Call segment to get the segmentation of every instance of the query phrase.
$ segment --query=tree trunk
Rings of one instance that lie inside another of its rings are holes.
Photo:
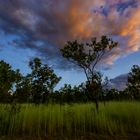
[[[95,101],[96,108],[97,114],[99,111],[99,104],[96,98]]]

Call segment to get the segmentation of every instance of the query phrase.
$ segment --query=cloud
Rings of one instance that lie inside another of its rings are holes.
[[[131,13],[132,12],[133,13],[129,18],[128,20],[127,18],[127,25],[126,23],[125,29],[124,27],[121,31],[121,35],[124,36],[128,36],[129,38],[128,42],[127,43],[129,44],[127,45],[128,47],[126,48],[126,52],[131,53],[131,52],[135,52],[139,50],[140,46],[139,43],[140,45],[140,22],[139,17],[140,13],[140,9],[132,9]]]
[[[109,89],[114,88],[120,91],[122,91],[127,87],[128,81],[128,74],[123,74],[121,75],[120,75],[114,78],[115,79],[110,79],[108,86]]]
[[[140,22],[139,18],[140,12],[140,4],[139,0],[51,0],[53,1],[47,0],[1,0],[0,9],[0,30],[2,30],[7,34],[13,34],[19,36],[18,39],[14,39],[11,43],[16,46],[22,48],[28,48],[33,49],[43,56],[55,61],[59,65],[57,66],[63,67],[62,64],[64,64],[60,55],[59,48],[63,47],[66,41],[78,39],[79,41],[86,40],[94,36],[99,37],[102,35],[108,35],[112,37],[119,42],[119,48],[114,50],[104,59],[103,63],[111,65],[120,57],[138,51],[140,47]]]

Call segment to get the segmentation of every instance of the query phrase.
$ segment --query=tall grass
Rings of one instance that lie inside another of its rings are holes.
[[[97,114],[94,103],[80,104],[67,104],[63,105],[55,104],[42,105],[26,104],[20,105],[0,104],[0,136],[20,136],[39,137],[43,137],[48,136],[57,137],[78,138],[87,135],[97,134],[108,135],[122,135],[135,134],[140,135],[140,102],[109,102],[105,104],[100,103],[99,111]]]

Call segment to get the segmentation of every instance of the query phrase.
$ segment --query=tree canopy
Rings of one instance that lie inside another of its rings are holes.
[[[19,70],[14,71],[10,65],[2,60],[0,62],[0,101],[3,102],[10,100],[9,98],[10,94],[10,90],[11,91],[13,87],[15,82],[16,82],[18,76]]]
[[[31,93],[34,101],[36,102],[40,102],[42,100],[43,103],[45,101],[48,94],[52,93],[54,88],[58,83],[60,81],[61,77],[59,77],[55,74],[53,69],[52,69],[46,64],[42,64],[41,60],[39,58],[35,58],[29,62],[29,65],[32,71],[30,75],[27,76],[31,77]]]
[[[89,93],[91,93],[91,97],[96,101],[96,105],[98,109],[97,99],[101,88],[101,74],[95,70],[98,63],[104,58],[106,54],[112,50],[113,48],[117,47],[118,43],[113,41],[112,39],[107,37],[108,36],[102,36],[100,40],[98,42],[97,38],[92,38],[90,42],[84,43],[80,43],[76,40],[74,41],[70,41],[65,44],[64,48],[61,49],[61,50],[63,57],[64,57],[71,62],[75,63],[76,64],[81,68],[83,69],[87,79],[87,88]]]
[[[93,79],[91,78],[95,76],[95,69],[96,65],[100,62],[105,55],[114,48],[117,47],[118,43],[113,41],[112,39],[107,37],[108,36],[102,36],[100,40],[98,41],[97,42],[97,38],[92,38],[90,43],[79,43],[77,40],[73,41],[68,41],[65,45],[61,50],[63,57],[67,58],[70,62],[72,62],[76,64],[81,68],[83,69],[86,75],[88,81],[92,81]],[[95,81],[95,78],[94,79]]]

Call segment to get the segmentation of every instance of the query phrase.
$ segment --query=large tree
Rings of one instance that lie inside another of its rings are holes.
[[[63,57],[67,58],[69,61],[74,63],[84,70],[84,72],[86,76],[88,84],[88,92],[93,93],[94,99],[96,102],[96,106],[98,109],[97,97],[98,99],[98,90],[100,89],[101,81],[101,74],[96,71],[96,67],[99,62],[115,47],[117,47],[118,43],[113,41],[112,39],[105,36],[102,36],[100,40],[98,42],[97,38],[92,38],[90,43],[80,43],[77,41],[70,41],[65,44],[64,48],[61,49],[61,50]]]
[[[33,100],[35,103],[44,102],[45,102],[47,95],[53,92],[54,87],[57,85],[61,78],[62,77],[58,77],[54,72],[54,70],[53,70],[46,64],[42,64],[41,60],[38,58],[34,58],[33,60],[29,62],[29,65],[32,71],[29,77],[31,77],[31,92]]]

